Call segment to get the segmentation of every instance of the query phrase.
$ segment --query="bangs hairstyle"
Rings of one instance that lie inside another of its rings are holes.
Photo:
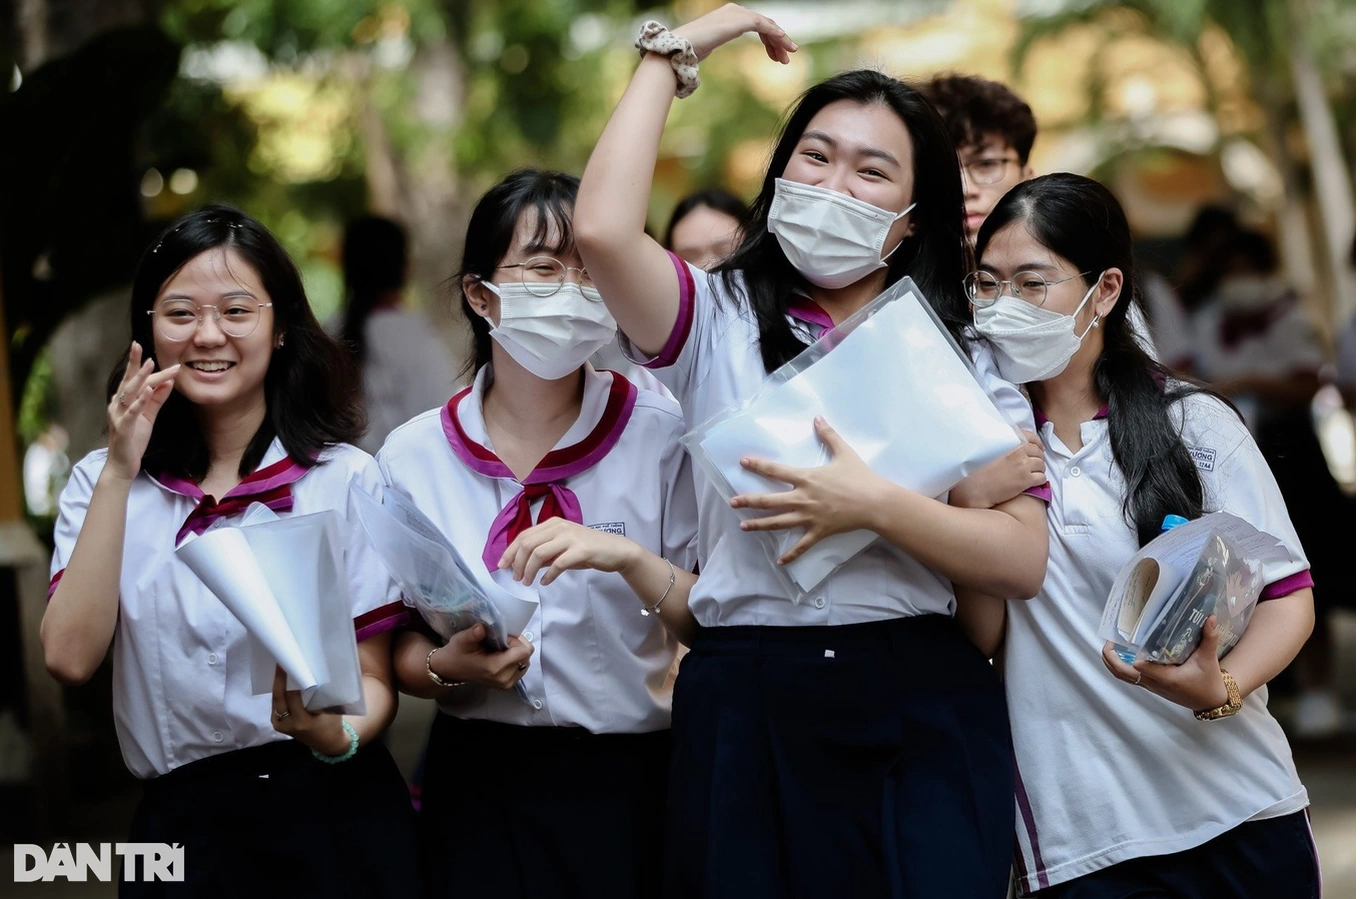
[[[965,271],[964,205],[957,153],[942,120],[920,92],[900,80],[874,70],[858,70],[837,75],[810,88],[795,105],[776,144],[759,193],[742,228],[742,243],[716,271],[724,280],[727,291],[748,303],[758,325],[761,354],[766,371],[770,373],[805,349],[784,316],[791,298],[808,284],[788,260],[767,223],[776,185],[813,117],[830,103],[846,99],[865,106],[880,105],[892,111],[904,123],[912,144],[914,165],[911,219],[917,227],[888,258],[886,286],[910,275],[959,344],[967,343],[971,312],[962,283]]]
[[[1037,123],[1030,106],[1003,84],[976,76],[948,74],[937,76],[923,85],[922,89],[944,120],[955,146],[960,149],[976,149],[989,137],[996,136],[1016,150],[1021,165],[1026,165],[1037,134]]]
[[[1205,495],[1199,472],[1173,419],[1171,407],[1191,394],[1206,393],[1232,408],[1228,401],[1197,384],[1190,383],[1150,357],[1136,338],[1127,312],[1137,300],[1131,231],[1121,205],[1108,189],[1092,179],[1066,173],[1041,176],[1013,187],[988,216],[978,234],[977,253],[981,260],[991,239],[1002,229],[1019,222],[1036,241],[1080,270],[1086,287],[1093,286],[1107,269],[1119,269],[1123,275],[1121,294],[1101,325],[1105,344],[1092,372],[1096,389],[1107,405],[1111,448],[1127,484],[1122,506],[1127,521],[1136,529],[1140,546],[1159,535],[1165,515],[1176,514],[1193,520],[1205,514]]]
[[[469,276],[480,281],[491,281],[497,267],[502,264],[511,246],[520,217],[527,211],[532,212],[534,231],[525,255],[569,255],[577,253],[572,219],[580,181],[577,177],[560,172],[521,168],[506,176],[479,199],[469,219],[460,267],[450,280],[472,332],[474,353],[461,375],[474,373],[491,360],[491,323],[471,308],[462,287],[464,279]]]
[[[273,336],[286,338],[283,346],[273,349],[265,378],[266,416],[243,455],[238,473],[243,477],[256,469],[276,436],[293,461],[310,466],[327,446],[357,440],[365,429],[359,378],[349,353],[323,330],[309,306],[298,269],[284,248],[262,224],[238,210],[224,206],[210,206],[182,218],[169,226],[143,254],[132,286],[130,316],[132,339],[142,346],[144,358],[155,359],[155,339],[150,312],[165,284],[197,255],[220,248],[229,251],[254,270],[268,295],[262,302],[272,302]],[[141,467],[150,474],[170,474],[197,481],[206,476],[211,457],[192,403],[175,389],[158,414]],[[121,383],[129,357],[126,351],[110,373],[106,394],[110,402]]]

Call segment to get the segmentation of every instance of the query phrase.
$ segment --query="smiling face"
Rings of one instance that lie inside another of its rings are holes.
[[[902,119],[887,106],[877,103],[861,103],[851,100],[838,100],[825,106],[814,115],[798,142],[782,174],[783,179],[835,191],[897,214],[911,205],[914,185],[914,164],[912,140]],[[889,231],[883,250],[885,256],[916,229],[909,214],[897,220]]]
[[[232,249],[221,246],[193,257],[163,284],[153,305],[153,338],[158,367],[162,370],[179,363],[182,367],[174,388],[196,406],[230,410],[264,404],[264,383],[276,341],[273,310],[270,299],[256,270]],[[242,337],[228,335],[222,326],[240,333],[256,305],[253,331]],[[170,339],[192,324],[194,311],[200,313],[203,321],[182,340]],[[214,314],[212,306],[217,308],[221,321]]]

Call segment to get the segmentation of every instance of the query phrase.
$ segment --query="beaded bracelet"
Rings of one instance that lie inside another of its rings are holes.
[[[344,754],[333,756],[327,755],[313,749],[312,754],[316,759],[329,764],[337,764],[351,759],[357,752],[359,745],[359,734],[352,724],[346,720],[342,719],[342,727],[349,736],[350,742],[348,750]]]

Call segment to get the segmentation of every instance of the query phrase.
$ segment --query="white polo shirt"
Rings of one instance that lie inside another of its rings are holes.
[[[881,538],[848,561],[795,606],[787,586],[753,534],[741,531],[736,513],[713,485],[697,477],[700,515],[699,538],[700,578],[690,596],[690,607],[701,626],[761,625],[776,626],[843,625],[927,614],[953,615],[956,603],[951,582]],[[728,292],[721,276],[711,275],[670,254],[681,289],[676,325],[658,356],[647,360],[620,333],[620,343],[635,362],[651,368],[680,401],[688,427],[694,427],[754,396],[767,376],[760,354],[758,325],[742,298]],[[1032,409],[1018,388],[1001,377],[987,343],[973,343],[974,368],[982,386],[1016,426],[1033,430]],[[792,303],[787,318],[796,335],[810,345],[832,322],[827,313],[805,296]]]
[[[659,394],[639,389],[620,374],[586,368],[584,398],[578,420],[522,484],[492,450],[482,414],[482,398],[492,372],[484,365],[471,386],[454,396],[446,406],[424,413],[393,432],[377,458],[386,482],[406,495],[442,530],[472,569],[492,585],[490,572],[513,535],[507,528],[524,493],[533,523],[540,522],[549,501],[581,524],[625,536],[688,572],[695,564],[696,502],[688,458],[678,439],[684,427],[677,404]],[[527,705],[514,692],[467,685],[440,697],[440,709],[455,716],[526,726],[582,727],[596,733],[640,733],[669,728],[674,663],[679,646],[657,617],[645,615],[638,597],[618,573],[569,570],[548,587],[535,587],[540,606],[521,636],[534,644],[535,652],[523,680],[531,701]],[[551,495],[529,498],[525,484]]]
[[[382,480],[371,456],[343,443],[323,452],[317,465],[308,468],[291,461],[276,438],[257,470],[215,504],[183,479],[138,474],[130,490],[119,592],[119,612],[113,643],[113,701],[115,724],[124,761],[134,776],[147,780],[204,757],[290,738],[274,730],[270,695],[253,696],[245,628],[173,552],[189,530],[201,532],[216,519],[242,514],[249,502],[263,502],[283,517],[335,510],[342,518],[345,565],[359,640],[398,626],[408,616],[399,594],[360,526],[348,518],[348,496],[351,482],[380,497]],[[96,484],[107,458],[107,449],[99,449],[78,462],[60,499],[49,595],[54,592],[75,547]]]
[[[1009,602],[1005,648],[1001,658],[1017,763],[1016,804],[1017,859],[1022,882],[1029,891],[1052,886],[1132,858],[1173,853],[1196,847],[1248,820],[1292,813],[1309,804],[1284,734],[1267,709],[1267,689],[1252,692],[1236,716],[1212,722],[1196,721],[1191,711],[1114,678],[1103,665],[1098,627],[1116,573],[1138,548],[1136,533],[1123,516],[1124,479],[1113,459],[1107,418],[1082,423],[1082,448],[1073,454],[1055,435],[1053,425],[1039,415],[1052,496],[1049,508],[1049,564],[1042,592],[1034,600]],[[1262,603],[1312,585],[1309,567],[1268,466],[1240,419],[1220,401],[1199,393],[1180,402],[1172,411],[1204,484],[1207,511],[1229,511],[1279,539],[1289,550],[1289,561],[1268,566]]]

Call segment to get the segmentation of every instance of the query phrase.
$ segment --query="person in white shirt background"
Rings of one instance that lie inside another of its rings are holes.
[[[579,260],[571,233],[578,180],[562,173],[522,169],[506,177],[478,201],[470,220],[460,269],[454,277],[474,337],[476,376],[470,387],[394,431],[377,457],[386,481],[428,514],[491,589],[499,571],[532,589],[539,608],[506,651],[488,651],[480,625],[441,645],[420,629],[407,631],[396,642],[396,667],[402,690],[439,701],[424,767],[420,821],[423,872],[429,896],[604,897],[635,899],[662,894],[661,856],[674,662],[680,645],[697,629],[685,602],[693,581],[696,499],[687,455],[679,441],[684,422],[674,401],[586,363],[603,342],[615,340],[615,325]],[[510,689],[521,683],[527,702]]]
[[[1317,899],[1321,885],[1307,811],[1308,802],[1284,734],[1268,710],[1265,684],[1291,661],[1314,626],[1310,568],[1267,463],[1233,408],[1213,393],[1180,381],[1147,355],[1129,326],[1128,311],[1134,300],[1132,243],[1126,217],[1108,188],[1081,176],[1057,173],[1027,181],[1008,192],[978,234],[979,270],[969,277],[977,325],[995,344],[1003,374],[1030,388],[1053,493],[1048,512],[1050,559],[1043,589],[1031,602],[999,602],[960,592],[960,612],[979,642],[997,648],[1008,700],[1017,766],[1015,817],[1018,875],[1025,894],[1062,899],[1127,899],[1154,896],[1176,899]],[[1181,666],[1123,662],[1097,632],[1115,575],[1133,553],[1159,533],[1165,515],[1197,517],[1221,509],[1280,539],[1288,559],[1267,565],[1265,588],[1246,633],[1220,662],[1216,619],[1210,617],[1196,652]]]
[[[395,714],[390,631],[406,617],[399,596],[361,530],[345,513],[351,484],[377,495],[382,481],[372,457],[347,444],[363,431],[357,376],[343,348],[323,331],[309,307],[297,269],[277,240],[255,220],[229,207],[206,207],[168,227],[142,257],[131,292],[130,320],[133,342],[108,381],[108,448],[94,451],[78,463],[60,499],[50,600],[40,631],[48,669],[65,684],[85,683],[113,648],[113,712],[124,762],[144,784],[129,840],[184,845],[185,883],[119,879],[121,896],[252,894],[408,897],[416,887],[410,802],[394,761],[376,739]],[[218,521],[236,516],[260,502],[282,516],[336,510],[344,521],[344,563],[356,629],[366,711],[361,717],[310,711],[278,672],[272,695],[253,695],[245,628],[175,554],[176,545]]]
[[[1298,293],[1282,275],[1275,246],[1265,234],[1240,225],[1228,235],[1216,259],[1214,285],[1191,317],[1191,371],[1237,404],[1271,468],[1307,554],[1311,557],[1320,613],[1318,625],[1290,672],[1298,686],[1290,728],[1296,737],[1325,737],[1342,727],[1342,711],[1333,674],[1333,650],[1327,609],[1355,609],[1355,499],[1344,494],[1330,471],[1313,419],[1312,402],[1320,387],[1325,361],[1323,342]]]
[[[346,293],[346,305],[336,334],[352,352],[362,371],[368,428],[357,444],[368,453],[376,453],[390,431],[413,416],[444,401],[452,390],[456,379],[456,367],[452,353],[427,315],[402,305],[408,272],[408,242],[405,230],[397,222],[379,216],[365,216],[347,222],[342,243],[342,264]]]
[[[751,470],[792,485],[787,492],[733,500],[774,514],[742,522],[709,482],[700,484],[700,575],[689,604],[702,628],[681,666],[675,692],[671,802],[665,834],[668,896],[1003,896],[1010,868],[1011,757],[997,676],[954,624],[952,580],[1026,598],[1040,587],[1046,558],[1042,500],[1014,496],[997,509],[964,511],[877,479],[824,422],[817,425],[833,460],[824,468],[795,471],[754,459]],[[812,87],[789,114],[736,253],[711,274],[664,250],[645,233],[646,200],[671,99],[694,89],[696,62],[745,32],[756,32],[772,60],[786,61],[797,46],[772,20],[730,4],[672,32],[648,22],[638,40],[646,53],[587,164],[575,219],[581,257],[622,331],[625,349],[660,374],[694,426],[750,397],[773,371],[902,276],[911,275],[960,342],[967,342],[962,197],[956,152],[936,112],[907,84],[875,71],[848,72]],[[806,527],[808,531],[784,562],[824,536],[860,527],[882,536],[795,605],[781,576],[749,529]],[[1034,428],[1020,390],[1001,379],[984,343],[971,346],[982,384],[1018,426]]]

